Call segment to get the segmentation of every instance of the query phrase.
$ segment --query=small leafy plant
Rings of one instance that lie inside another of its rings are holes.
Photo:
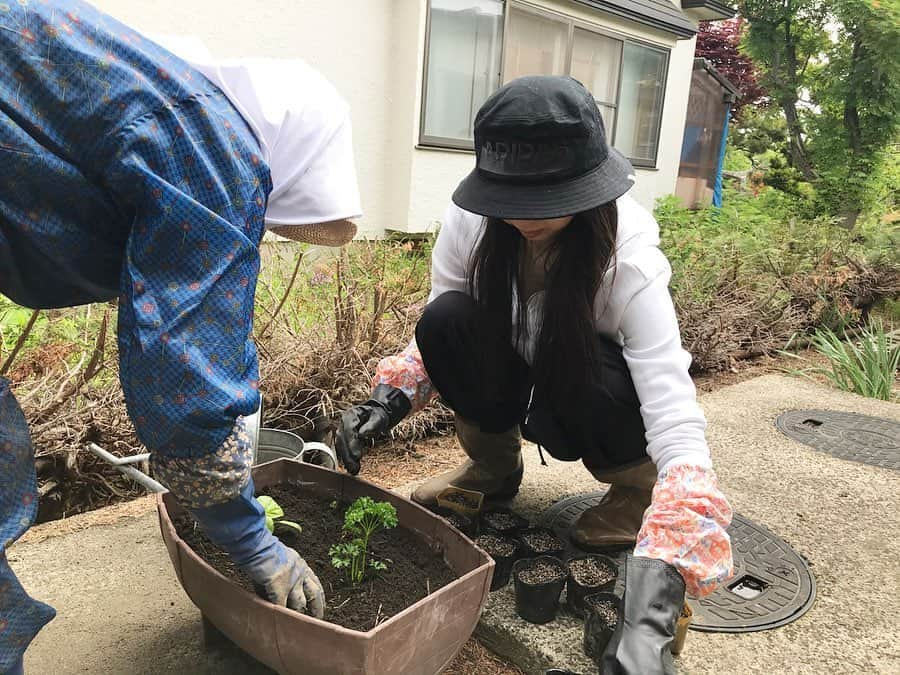
[[[345,541],[332,546],[329,551],[335,569],[347,569],[351,583],[357,585],[362,582],[367,568],[382,571],[387,569],[387,562],[370,558],[369,543],[372,535],[380,529],[391,529],[397,526],[398,521],[395,507],[388,502],[376,502],[369,497],[360,497],[346,510],[343,528],[344,535],[351,537],[350,541]]]
[[[263,506],[265,513],[266,526],[269,531],[273,533],[276,527],[281,526],[295,530],[298,535],[302,532],[302,527],[297,523],[292,521],[284,520],[284,511],[274,499],[265,495],[257,497],[257,501]]]

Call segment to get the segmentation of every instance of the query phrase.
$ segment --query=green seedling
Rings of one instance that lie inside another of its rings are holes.
[[[388,502],[376,502],[368,497],[360,497],[346,511],[343,529],[344,535],[352,538],[333,546],[329,550],[333,566],[337,569],[348,569],[351,584],[356,585],[362,582],[367,568],[382,571],[387,570],[387,561],[370,559],[369,544],[372,535],[379,530],[395,528],[398,523],[396,508]]]
[[[284,511],[274,499],[265,495],[257,497],[257,501],[262,505],[265,511],[266,528],[273,533],[276,527],[281,526],[295,530],[297,534],[302,533],[302,527],[297,523],[292,521],[284,520]]]

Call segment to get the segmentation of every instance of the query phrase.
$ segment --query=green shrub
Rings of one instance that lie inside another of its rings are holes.
[[[724,170],[729,171],[745,171],[750,170],[753,166],[749,154],[743,150],[735,147],[729,137],[726,147],[726,151],[723,166]]]

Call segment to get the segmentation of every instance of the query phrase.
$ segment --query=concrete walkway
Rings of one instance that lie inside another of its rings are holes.
[[[720,479],[736,510],[771,529],[809,559],[818,585],[818,598],[809,613],[793,624],[773,631],[738,635],[689,633],[686,650],[678,660],[681,673],[900,673],[900,622],[896,603],[900,588],[900,473],[834,459],[783,437],[774,427],[774,418],[791,408],[831,408],[900,420],[899,405],[859,398],[796,379],[766,376],[714,392],[700,399],[711,423],[708,433]],[[26,672],[31,674],[106,673],[125,675],[159,673],[269,673],[236,650],[203,651],[199,615],[179,587],[159,535],[151,501],[141,501],[36,528],[10,551],[10,560],[26,587],[37,597],[54,605],[60,614],[37,638],[26,656]],[[540,673],[551,664],[593,673],[581,653],[581,624],[571,619],[536,629],[515,617],[509,590],[493,594],[479,632],[500,651],[510,656],[529,673]],[[534,516],[560,498],[597,489],[597,483],[578,465],[550,461],[550,467],[541,467],[534,451],[527,451],[526,483],[514,507]]]

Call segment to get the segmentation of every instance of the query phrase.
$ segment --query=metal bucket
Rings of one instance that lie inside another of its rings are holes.
[[[258,440],[255,448],[253,465],[257,465],[284,458],[324,467],[335,471],[338,466],[336,454],[330,447],[323,443],[317,442],[307,442],[294,433],[275,429],[261,428],[258,433]]]

